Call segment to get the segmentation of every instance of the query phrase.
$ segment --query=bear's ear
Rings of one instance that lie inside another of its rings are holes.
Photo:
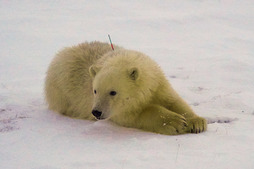
[[[134,68],[136,67],[129,69],[128,74],[129,72],[129,77],[133,80],[137,80],[139,77],[139,72],[138,68]]]
[[[90,76],[94,78],[97,73],[99,72],[99,68],[94,65],[92,65],[91,67],[90,65],[89,72]]]

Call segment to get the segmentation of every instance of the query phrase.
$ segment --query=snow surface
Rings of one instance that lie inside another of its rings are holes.
[[[254,135],[253,131],[254,115],[254,0],[236,0],[171,0],[167,1],[159,0],[133,1],[102,0],[92,1],[79,0],[67,1],[50,0],[38,1],[26,0],[22,1],[14,0],[0,0],[0,169],[134,169],[179,169],[254,169]],[[174,87],[185,100],[192,106],[196,113],[207,118],[209,122],[208,131],[200,134],[190,134],[175,136],[166,136],[117,126],[107,121],[101,121],[93,122],[68,118],[48,110],[43,95],[43,84],[47,67],[57,51],[66,46],[71,46],[86,41],[98,40],[108,42],[108,33],[110,33],[113,43],[117,44],[126,48],[137,50],[147,54],[157,61]]]

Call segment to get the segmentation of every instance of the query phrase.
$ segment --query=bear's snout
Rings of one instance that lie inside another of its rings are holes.
[[[103,113],[97,110],[93,110],[92,113],[97,119],[102,119],[101,116],[102,114]]]

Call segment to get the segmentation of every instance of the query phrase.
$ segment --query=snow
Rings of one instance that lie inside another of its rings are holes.
[[[0,5],[0,132],[0,168],[9,169],[92,169],[110,168],[165,169],[171,168],[186,169],[240,169],[254,169],[254,136],[253,132],[254,116],[254,8],[254,1],[250,0],[240,1],[236,0],[210,1],[192,0],[150,1],[122,1],[110,0],[87,1],[83,0],[69,1],[34,1],[30,0],[20,1],[1,0]],[[109,33],[114,44],[145,53],[157,61],[174,87],[183,98],[190,104],[197,114],[207,118],[209,122],[208,131],[200,134],[190,134],[174,136],[161,135],[118,126],[107,121],[100,121],[94,122],[69,118],[48,110],[43,95],[43,84],[47,67],[57,51],[64,47],[75,45],[82,42],[97,40],[107,42]]]

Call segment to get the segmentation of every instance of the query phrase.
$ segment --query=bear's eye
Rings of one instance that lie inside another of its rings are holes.
[[[94,90],[94,94],[96,94],[96,90]]]
[[[114,96],[118,93],[115,91],[110,91],[110,93],[108,93],[112,96]]]

